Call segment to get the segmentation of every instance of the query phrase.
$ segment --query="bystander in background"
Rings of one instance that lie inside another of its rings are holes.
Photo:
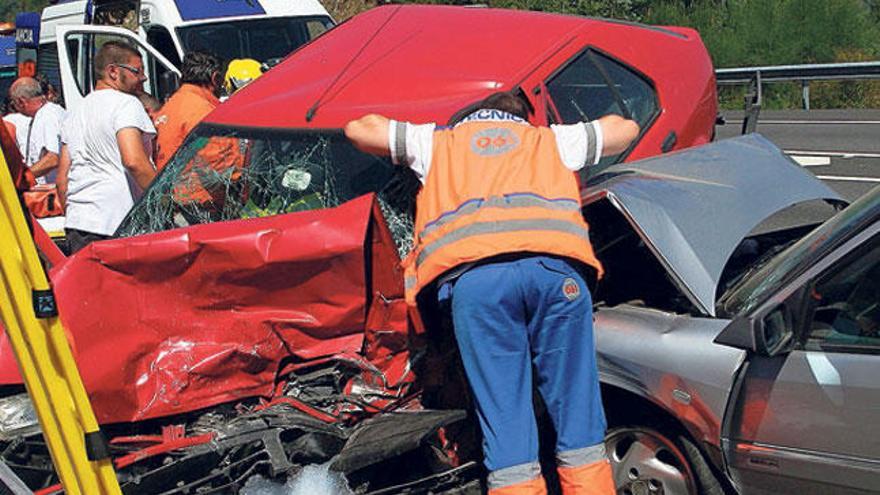
[[[143,61],[138,51],[126,43],[110,41],[103,44],[95,58],[95,74],[98,79],[95,88],[69,116],[62,130],[62,148],[58,184],[59,195],[66,204],[65,230],[72,254],[94,241],[110,237],[133,205],[136,199],[155,177],[155,170],[149,158],[148,144],[155,132],[154,126],[136,95],[143,93],[143,83],[146,79]]]
[[[204,52],[190,52],[185,55],[182,67],[182,85],[169,99],[162,108],[155,120],[158,137],[157,169],[162,169],[192,129],[220,103],[218,99],[222,88],[225,67],[218,57]]]
[[[61,126],[66,114],[65,110],[59,105],[48,100],[41,85],[36,79],[29,77],[21,77],[14,82],[10,89],[10,96],[19,112],[32,119],[27,132],[25,151],[24,155],[26,164],[37,179],[38,183],[55,182],[56,172],[59,162]],[[19,132],[16,125],[16,135]]]

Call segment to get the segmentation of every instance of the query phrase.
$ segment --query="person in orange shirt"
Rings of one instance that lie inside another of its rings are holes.
[[[223,84],[225,68],[219,58],[211,54],[203,52],[191,52],[185,55],[182,68],[182,85],[169,99],[159,111],[154,123],[157,130],[157,143],[156,166],[159,171],[165,166],[192,129],[219,104],[219,97]]]

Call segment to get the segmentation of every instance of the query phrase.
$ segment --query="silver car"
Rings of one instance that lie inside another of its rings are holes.
[[[596,289],[596,319],[600,372],[610,427],[607,443],[620,494],[823,493],[850,494],[880,491],[880,259],[880,187],[840,212],[841,198],[759,135],[750,135],[663,157],[614,166],[596,177],[585,202],[592,235],[607,273]],[[804,215],[822,215],[826,202],[837,206],[819,227]]]

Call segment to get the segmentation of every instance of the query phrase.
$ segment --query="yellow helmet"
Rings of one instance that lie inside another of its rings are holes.
[[[229,62],[224,80],[226,92],[231,95],[251,82],[262,75],[262,66],[257,60],[249,59],[235,59]]]

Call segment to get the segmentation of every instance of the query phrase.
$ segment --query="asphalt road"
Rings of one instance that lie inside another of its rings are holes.
[[[815,174],[847,199],[851,201],[875,187],[880,186],[880,110],[815,110],[811,111],[763,111],[760,116],[757,131],[775,143],[803,166]],[[717,127],[717,138],[731,137],[740,134],[743,112],[723,112],[727,124]]]

